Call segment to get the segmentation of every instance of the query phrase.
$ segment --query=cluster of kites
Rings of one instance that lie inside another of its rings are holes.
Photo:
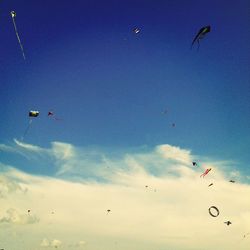
[[[23,137],[22,135],[22,139],[23,141],[25,137],[30,129],[32,123],[34,118],[37,118],[41,112],[32,110],[28,112],[29,119],[29,123],[27,127],[24,132]],[[53,120],[59,121],[63,119],[57,117],[53,111],[52,110],[47,112],[47,117],[51,118],[49,119],[55,119]]]
[[[206,26],[201,28],[194,38],[192,42],[191,47],[192,48],[195,43],[197,43],[199,49],[200,44],[200,40],[203,39],[206,34],[210,32],[211,29],[210,26]],[[23,46],[20,39],[16,24],[15,20],[16,16],[17,16],[15,11],[11,11],[10,13],[13,23],[16,35],[18,42],[19,43],[23,58],[25,61],[26,57],[24,51]],[[39,111],[35,111],[31,110],[30,112],[29,110],[29,116],[30,118],[29,123],[22,137],[22,141],[30,129],[33,119],[34,118],[39,116]],[[48,112],[48,116],[49,116],[56,120],[61,120],[61,119],[54,116],[54,112],[50,111]],[[136,35],[137,35],[142,31],[137,27],[136,27],[132,29],[132,32]],[[161,113],[165,115],[166,115],[168,111],[166,109]],[[203,178],[208,172],[212,169],[206,171],[203,175]],[[176,125],[177,124],[173,123],[170,125],[174,128]]]
[[[200,46],[200,42],[206,35],[206,34],[210,32],[211,28],[210,26],[205,26],[203,27],[198,31],[193,40],[191,46],[191,50],[196,42],[198,46],[197,47],[198,50]],[[135,34],[139,34],[141,31],[140,29],[136,27],[136,28],[133,29],[133,31]]]
[[[194,38],[191,45],[191,50],[195,43],[197,43],[198,47],[197,46],[198,50],[200,46],[200,40],[204,38],[206,34],[210,32],[211,28],[210,26],[205,26],[200,29]],[[23,59],[26,60],[26,56],[25,55],[24,50],[17,28],[16,22],[15,20],[17,15],[15,11],[11,11],[10,13],[14,27],[14,28],[19,45],[22,53]],[[38,117],[39,115],[39,111],[30,111],[29,113],[29,117]],[[132,29],[132,32],[136,35],[138,35],[141,31],[141,29],[137,27],[136,27]],[[28,127],[26,129],[22,138],[23,139],[29,130],[32,122],[34,120],[30,119]],[[48,116],[53,116],[54,119],[57,120],[61,120],[58,118],[54,117],[54,115],[53,112],[48,112]],[[167,114],[167,110],[165,110],[161,113],[165,115]],[[173,123],[170,125],[174,128],[176,125],[177,124]]]
[[[206,35],[206,34],[210,32],[211,28],[210,26],[205,26],[200,29],[194,38],[191,45],[191,50],[195,43],[197,43],[197,48],[198,50],[200,46],[200,42]],[[10,13],[14,27],[17,39],[22,53],[23,59],[26,60],[26,56],[25,55],[23,46],[21,42],[21,41],[17,28],[16,22],[15,20],[17,15],[15,11],[11,11]],[[138,35],[141,31],[141,29],[137,27],[136,27],[132,29],[132,32],[136,35]]]
[[[220,213],[219,209],[215,206],[210,206],[212,207],[209,207],[208,211],[211,216],[214,217],[218,217]],[[199,176],[204,178],[212,169],[212,168],[207,168],[204,172]],[[232,222],[230,221],[225,221],[224,223],[228,226],[232,224]],[[194,166],[197,166],[198,168],[198,166],[197,162],[192,162],[193,167]],[[228,182],[235,183],[235,181],[233,180],[231,180]],[[213,185],[213,183],[211,183],[207,186],[209,187]]]

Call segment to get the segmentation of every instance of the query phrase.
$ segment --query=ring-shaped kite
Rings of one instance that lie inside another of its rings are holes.
[[[217,217],[220,213],[218,208],[214,206],[211,206],[209,209],[209,214],[213,217]],[[217,213],[213,213],[212,210],[213,208],[216,212]]]

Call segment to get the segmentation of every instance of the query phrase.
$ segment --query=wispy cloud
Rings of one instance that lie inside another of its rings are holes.
[[[185,150],[175,146],[167,145],[159,145],[161,146],[156,147],[156,151],[160,154],[166,159],[169,159],[186,164],[190,164],[192,162],[192,158],[191,151],[189,150]]]
[[[53,142],[52,145],[52,153],[57,159],[64,160],[69,160],[75,157],[76,156],[74,147],[71,144],[59,142]]]
[[[14,139],[14,141],[18,147],[19,146],[21,148],[26,149],[24,150],[31,151],[37,153],[44,152],[44,149],[38,146],[33,145],[18,141],[17,139]]]
[[[177,175],[182,175],[184,174],[192,176],[196,171],[204,171],[201,169],[212,168],[214,171],[214,178],[220,178],[220,175],[227,175],[228,177],[240,179],[243,178],[238,170],[228,167],[229,161],[214,161],[211,159],[192,155],[192,150],[184,149],[166,144],[157,146],[153,149],[145,152],[139,150],[132,153],[126,153],[126,150],[122,151],[118,154],[112,149],[107,153],[100,149],[91,149],[76,147],[72,144],[60,142],[52,142],[50,148],[45,148],[21,142],[15,139],[15,146],[2,145],[2,149],[5,149],[9,152],[21,153],[30,159],[31,156],[33,160],[35,160],[49,164],[51,169],[53,169],[56,176],[65,178],[67,177],[88,178],[105,179],[110,177],[112,172],[118,172],[122,170],[131,171],[145,171],[151,175],[160,176],[172,174]],[[194,159],[199,161],[199,167],[194,168],[191,163]]]

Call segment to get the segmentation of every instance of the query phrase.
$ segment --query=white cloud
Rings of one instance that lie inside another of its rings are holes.
[[[44,238],[40,244],[40,246],[44,248],[48,248],[52,247],[55,248],[59,248],[62,244],[62,242],[60,240],[56,239],[54,239],[50,241],[46,238]]]
[[[10,152],[14,153],[17,151],[12,147],[4,144],[0,144],[0,150],[4,152],[7,151],[5,152]]]
[[[61,246],[62,244],[63,243],[59,240],[56,239],[52,240],[51,245],[51,246],[57,248]]]
[[[49,247],[50,245],[50,243],[48,239],[46,238],[44,238],[41,243],[40,246],[43,247]]]
[[[38,153],[43,152],[44,150],[43,148],[33,145],[18,141],[17,139],[14,139],[14,141],[16,144],[18,146],[28,151],[30,151]]]
[[[24,193],[28,190],[21,185],[12,179],[6,176],[0,176],[0,198],[4,198],[8,195],[12,193]]]
[[[74,148],[71,144],[58,142],[53,142],[52,145],[52,152],[54,156],[58,159],[63,160],[68,160],[72,159],[75,155]]]
[[[187,150],[181,149],[178,147],[173,146],[169,145],[165,144],[167,145],[161,145],[156,148],[156,151],[160,154],[166,159],[169,159],[181,162],[182,163],[189,164],[192,162],[191,151]]]
[[[167,145],[162,145],[148,152],[125,153],[115,158],[101,152],[75,148],[72,144],[52,143],[52,148],[48,150],[58,160],[57,164],[59,168],[65,164],[71,165],[64,173],[66,177],[73,173],[79,177],[78,182],[51,177],[34,176],[12,169],[3,173],[5,178],[10,178],[18,185],[24,185],[29,191],[25,194],[16,192],[6,193],[8,198],[0,209],[1,220],[6,223],[0,223],[0,242],[5,241],[8,248],[15,250],[20,249],[21,242],[8,239],[9,230],[16,231],[26,243],[22,249],[44,247],[76,248],[92,250],[108,249],[113,250],[143,250],[166,249],[178,250],[199,249],[224,249],[231,250],[240,249],[247,250],[249,242],[247,238],[243,240],[243,235],[250,231],[250,201],[245,197],[250,197],[250,186],[239,182],[233,183],[228,182],[228,176],[236,176],[230,172],[226,177],[224,165],[211,160],[204,163],[202,168],[193,168],[191,162],[194,157],[189,150],[185,150]],[[23,220],[19,211],[27,211],[27,207],[39,217],[39,227],[29,223],[16,223]],[[220,210],[220,215],[216,218],[211,217],[208,212],[208,208],[213,205],[217,206]],[[210,166],[213,170],[203,179],[199,175]],[[89,179],[85,172],[94,174],[97,179]],[[232,225],[227,226],[223,223],[228,220],[232,221]],[[9,229],[7,231],[3,224],[7,224]],[[9,211],[9,207],[17,209]],[[97,181],[101,176],[103,181]],[[112,210],[107,215],[107,209]],[[237,178],[241,174],[237,171]],[[212,182],[213,186],[207,187]]]
[[[83,246],[87,244],[86,243],[85,241],[79,241],[78,244],[79,246]]]
[[[17,210],[13,208],[9,208],[5,213],[6,214],[2,217],[0,217],[0,223],[5,223],[22,224],[30,224],[37,223],[39,220],[35,215],[31,215],[27,213],[21,213]]]

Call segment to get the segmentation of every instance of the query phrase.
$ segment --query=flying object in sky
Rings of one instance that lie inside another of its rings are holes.
[[[209,209],[209,214],[213,217],[217,217],[219,214],[220,213],[218,208],[215,206],[211,206]]]
[[[235,181],[233,180],[231,180],[228,182],[235,183]]]
[[[200,44],[200,40],[204,38],[206,34],[210,32],[211,28],[210,26],[204,26],[206,27],[202,27],[196,35],[193,40],[191,46],[191,50],[193,46],[196,42],[198,45],[197,49],[199,49]]]
[[[111,210],[109,208],[107,211],[107,214],[111,212]]]
[[[47,113],[48,117],[52,117],[51,118],[58,121],[61,120],[60,118],[56,117],[53,111],[48,111],[48,115]]]
[[[213,183],[211,183],[207,186],[209,187],[213,185]]]
[[[16,22],[15,24],[16,13],[15,11],[11,11],[10,13],[11,15],[14,27],[17,39],[18,39],[18,42],[20,46],[20,50],[21,49],[24,60],[26,59],[22,43],[21,42],[17,29]]]
[[[250,235],[250,233],[248,233],[244,235],[243,238],[246,238],[247,235]]]
[[[197,162],[192,162],[193,167],[194,166],[198,166]]]
[[[227,222],[223,222],[229,226],[231,224],[233,224],[229,221],[225,221]]]
[[[29,111],[29,117],[38,117],[39,115],[39,111]]]
[[[201,175],[199,176],[202,177],[204,178],[211,170],[211,168],[207,169],[206,169],[204,173]]]
[[[136,34],[140,33],[140,29],[139,28],[135,28],[134,27],[133,32]]]
[[[29,111],[29,117],[38,117],[39,115],[39,111]]]

